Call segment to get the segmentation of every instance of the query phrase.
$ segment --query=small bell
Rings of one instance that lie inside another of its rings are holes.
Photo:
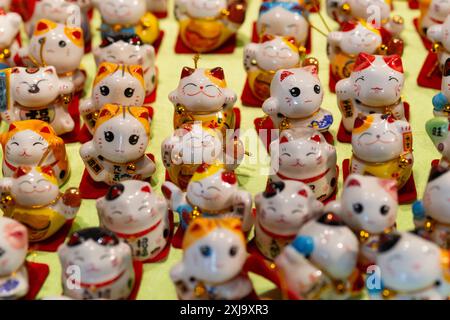
[[[366,242],[370,236],[370,235],[367,231],[363,230],[362,229],[359,233],[359,238],[361,242]]]
[[[285,130],[290,128],[290,124],[288,118],[287,120],[286,118],[282,120],[280,124],[280,130]]]
[[[434,43],[433,44],[431,50],[431,52],[436,53],[440,51],[442,47],[442,44],[440,42],[436,42]]]
[[[252,65],[255,66],[257,65],[257,63],[256,59],[252,59],[251,62]]]
[[[3,195],[0,200],[1,206],[6,207],[10,205],[13,201],[13,199],[11,195]]]
[[[72,101],[72,95],[68,94],[69,95],[63,95],[62,99],[63,103],[67,105],[68,104]]]
[[[120,32],[122,28],[122,25],[118,24],[117,24],[115,25],[114,25],[112,29],[115,31],[113,32]]]
[[[221,11],[221,15],[226,17],[230,15],[230,14],[229,10],[225,9],[222,9]]]
[[[298,49],[298,51],[300,55],[301,56],[307,55],[306,54],[307,52],[305,51],[307,51],[305,46],[300,46]]]
[[[313,57],[309,57],[307,58],[302,62],[302,66],[304,67],[309,66],[316,66],[317,70],[319,67],[319,63],[317,59]]]
[[[380,53],[382,54],[386,54],[388,50],[388,46],[386,44],[382,44],[380,47]]]
[[[335,284],[335,288],[337,293],[340,294],[342,294],[346,292],[346,287],[344,283],[345,282],[339,281],[338,280]]]
[[[404,20],[403,17],[402,17],[398,15],[394,15],[392,18],[392,21],[396,24],[404,25],[402,24],[404,24]]]
[[[194,292],[194,294],[197,298],[200,297],[204,296],[206,292],[206,288],[205,287],[202,283],[198,283],[195,287]]]
[[[128,164],[126,169],[128,174],[134,174],[136,171],[136,165],[133,163],[129,163],[131,164]]]
[[[387,289],[384,289],[382,292],[382,297],[385,299],[391,299],[394,295],[394,294],[391,290]]]
[[[4,49],[2,53],[0,54],[0,58],[3,59],[5,59],[10,58],[11,54],[11,51],[8,49]]]
[[[175,109],[175,112],[180,115],[186,112],[184,111],[186,110],[184,106],[178,105],[177,105]]]
[[[350,14],[351,10],[351,8],[349,4],[348,3],[344,3],[341,7],[341,9],[343,13]]]
[[[430,220],[429,219],[425,222],[424,227],[424,229],[428,232],[432,232],[434,228],[434,223]]]
[[[193,220],[200,217],[201,213],[197,206],[194,206],[194,207],[190,215],[191,220]]]
[[[399,162],[399,167],[401,168],[405,168],[410,164],[410,160],[405,157],[406,156],[401,156]]]
[[[450,104],[448,105],[447,105],[443,108],[443,112],[448,113],[450,113]]]

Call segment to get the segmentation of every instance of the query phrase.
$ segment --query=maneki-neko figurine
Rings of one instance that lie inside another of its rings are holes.
[[[336,94],[339,108],[342,115],[342,119],[337,138],[342,142],[351,142],[351,132],[356,119],[359,114],[368,115],[372,113],[389,114],[399,120],[407,120],[409,117],[409,105],[403,101],[401,95],[404,83],[404,74],[402,61],[400,55],[391,55],[385,56],[360,53],[357,58],[352,72],[348,78],[340,80],[336,85]]]
[[[195,68],[185,67],[182,70],[180,80],[177,88],[169,94],[169,99],[173,104],[175,109],[174,118],[174,129],[180,128],[181,125],[188,123],[201,122],[203,126],[214,129],[218,129],[225,135],[227,129],[238,129],[240,125],[240,116],[238,108],[233,108],[237,98],[236,93],[228,87],[225,78],[224,70],[220,67],[216,67],[211,69],[197,68],[198,55],[195,59]]]
[[[99,116],[100,109],[107,104],[113,104],[120,105],[124,107],[137,106],[143,106],[145,99],[145,89],[144,70],[142,66],[138,65],[132,65],[118,64],[107,62],[100,64],[96,75],[93,82],[92,96],[81,101],[80,108],[80,114],[83,120],[84,124],[81,132],[80,141],[85,142],[89,141],[92,137],[97,120]],[[149,116],[152,116],[152,110],[149,106]]]
[[[241,99],[244,105],[251,106],[260,107],[264,101],[270,97],[270,86],[277,70],[295,68],[300,66],[304,51],[295,44],[295,39],[284,37],[268,35],[264,35],[259,43],[250,43],[245,46],[244,53],[244,67],[247,73],[247,80]]]
[[[313,129],[307,128],[297,128],[282,131],[278,140],[273,141],[270,146],[271,168],[270,182],[287,181],[295,181],[304,183],[312,190],[316,198],[323,202],[334,200],[337,189],[339,172],[337,164],[336,150],[334,146],[328,143],[322,134]]]
[[[417,195],[412,170],[414,161],[413,156],[413,142],[411,128],[410,124],[406,121],[395,119],[392,115],[372,114],[367,116],[361,115],[355,120],[354,128],[352,132],[352,145],[353,151],[351,161],[344,160],[343,164],[344,176],[344,180],[347,179],[348,172],[363,175],[369,175],[384,179],[394,179],[397,183],[399,199],[399,204],[410,203],[416,199]]]
[[[443,24],[446,18],[450,12],[450,1],[446,0],[420,0],[419,5],[420,15],[413,20],[414,25],[422,40],[423,44],[427,49],[431,49],[433,44],[433,39],[429,39],[428,30],[434,25],[439,25]]]
[[[213,164],[204,164],[197,168],[189,183],[185,192],[171,182],[165,181],[162,187],[164,195],[168,201],[170,209],[179,214],[180,218],[180,225],[175,235],[172,243],[174,247],[180,247],[184,233],[190,223],[198,217],[204,217],[213,219],[226,216],[231,216],[239,218],[243,221],[243,232],[250,231],[252,224],[251,212],[252,208],[252,197],[250,193],[239,189],[236,174],[232,171],[227,171],[224,165],[219,163]]]
[[[363,20],[343,22],[340,30],[328,33],[328,57],[330,61],[330,79],[329,86],[331,92],[335,92],[335,85],[339,80],[349,78],[356,62],[357,57],[359,53],[386,55],[396,54],[401,56],[403,52],[403,40],[398,37],[394,37],[382,27],[377,28]]]
[[[20,28],[22,23],[22,19],[19,14],[11,12],[7,13],[5,10],[0,8],[0,24],[2,27],[2,31],[0,34],[0,69],[3,69],[15,66],[14,58],[18,53],[21,45],[20,34]]]
[[[179,24],[179,34],[175,49],[175,53],[233,53],[236,43],[236,34],[245,19],[247,4],[245,0],[175,0],[175,16]]]
[[[155,171],[155,162],[145,152],[150,139],[150,122],[148,110],[144,107],[130,106],[126,107],[119,105],[107,104],[99,111],[99,115],[95,125],[92,140],[82,145],[80,149],[80,155],[86,167],[80,186],[80,192],[84,198],[95,199],[104,195],[107,191],[109,186],[128,180],[148,180]]]
[[[53,129],[48,123],[38,120],[26,120],[10,123],[8,131],[0,135],[0,141],[2,146],[3,154],[2,172],[4,177],[13,177],[19,167],[28,166],[36,166],[41,162],[41,166],[47,166],[51,167],[60,186],[66,182],[70,175],[70,169],[69,162],[64,142],[60,137],[58,137]]]
[[[450,19],[448,16],[442,24],[433,25],[428,28],[427,37],[432,41],[432,45],[419,74],[417,81],[418,85],[429,88],[436,89],[441,89],[441,81],[446,71],[446,62],[449,57],[450,59],[450,38],[447,36],[450,31]]]
[[[96,0],[92,0],[93,4],[100,12],[102,19],[102,24],[100,28],[102,39],[106,39],[109,37],[138,35],[144,44],[154,44],[161,39],[159,24],[159,22],[156,16],[149,12],[146,5],[146,0],[116,0],[112,1]]]
[[[211,164],[217,162],[223,163],[229,171],[235,170],[241,162],[245,153],[242,142],[236,137],[223,137],[219,130],[205,127],[198,123],[183,125],[170,136],[164,140],[161,146],[161,152],[163,163],[166,169],[166,180],[172,182],[184,191],[185,191],[191,178],[196,171],[198,167],[205,163]]]
[[[356,174],[352,174],[346,180],[341,198],[326,205],[325,211],[331,211],[338,215],[355,234],[358,238],[360,245],[360,252],[358,260],[358,265],[362,273],[365,272],[368,266],[375,264],[376,256],[380,238],[384,234],[394,231],[397,215],[398,205],[397,184],[395,180],[391,179],[382,179],[371,176],[363,176]]]
[[[60,192],[57,179],[51,167],[34,166],[32,167],[19,167],[13,177],[0,179],[0,189],[2,193],[2,200],[1,207],[5,216],[18,221],[26,226],[28,230],[28,239],[30,243],[41,242],[48,239],[58,232],[67,222],[74,219],[81,205],[81,198],[77,188],[69,188],[64,193]]]

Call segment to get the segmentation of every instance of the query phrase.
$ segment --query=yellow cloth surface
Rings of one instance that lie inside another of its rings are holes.
[[[432,117],[431,97],[435,94],[434,90],[421,88],[416,85],[416,79],[427,53],[411,21],[419,14],[418,10],[409,10],[406,2],[394,1],[395,12],[405,18],[406,29],[403,33],[406,47],[403,60],[406,78],[404,96],[411,106],[411,123],[413,131],[415,160],[414,167],[414,175],[420,199],[427,181],[431,160],[440,157],[424,130],[425,122]],[[164,138],[170,135],[172,131],[173,107],[167,98],[170,91],[176,87],[179,80],[181,69],[184,65],[193,66],[192,55],[178,55],[173,52],[178,30],[178,26],[170,9],[169,17],[161,21],[161,28],[166,32],[157,59],[157,65],[159,69],[159,79],[157,99],[153,106],[155,113],[152,129],[152,138],[148,151],[153,153],[157,160],[156,188],[160,193],[160,185],[164,178],[164,168],[161,162],[160,146]],[[251,39],[252,23],[256,21],[260,0],[250,0],[246,21],[239,32],[237,48],[233,54],[212,55],[206,54],[201,56],[198,66],[210,68],[217,66],[223,67],[228,85],[240,96],[245,82],[246,75],[242,64],[243,48]],[[174,264],[181,259],[181,251],[172,248],[168,259],[162,263],[148,264],[144,266],[144,275],[137,299],[176,299],[175,290],[169,276],[169,271]],[[328,92],[328,60],[326,56],[326,38],[318,32],[313,30],[312,34],[313,40],[312,55],[320,61],[320,76],[323,86],[326,91],[323,107],[333,112],[336,121],[330,130],[335,137],[340,118],[335,95]],[[239,181],[244,188],[255,194],[262,191],[267,178],[262,172],[268,172],[268,156],[263,152],[252,155],[261,157],[261,163],[257,165],[249,163],[244,164],[238,169]],[[50,274],[37,298],[62,294],[60,280],[61,270],[57,253],[31,252],[28,258],[31,261],[45,263],[50,266]],[[85,200],[75,221],[72,230],[99,225],[94,200]],[[78,153],[81,144],[67,144],[72,170],[72,174],[64,189],[78,186],[81,178],[84,167]],[[257,139],[253,124],[254,118],[262,116],[263,112],[257,108],[243,107],[239,100],[237,104],[241,110],[242,116],[241,129],[249,129],[243,133],[246,138]],[[412,228],[411,205],[402,205],[398,214],[398,225],[401,230]],[[92,54],[83,59],[83,67],[89,72],[89,80],[86,86],[89,95],[93,75],[96,69]],[[342,160],[351,156],[351,145],[337,143],[338,163],[341,167]],[[273,288],[269,282],[257,277],[253,277],[257,293],[265,292]],[[311,14],[311,23],[321,30],[327,31],[317,14]],[[328,24],[333,30],[337,25],[328,18],[322,4],[322,12]],[[92,29],[96,31],[99,24],[98,13],[96,13]],[[342,173],[339,180],[339,190],[342,191]],[[100,43],[97,33],[94,45]],[[173,8],[173,0],[168,4]]]

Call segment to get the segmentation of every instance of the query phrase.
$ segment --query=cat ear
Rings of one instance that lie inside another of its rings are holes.
[[[281,144],[289,142],[288,138],[286,136],[283,136],[282,138],[281,136],[280,143]]]
[[[110,110],[109,110],[105,108],[103,108],[100,113],[98,117],[101,118],[105,116],[110,116],[111,114]]]
[[[14,74],[19,74],[20,72],[20,68],[18,67],[14,67],[11,69],[11,73]]]
[[[10,124],[8,131],[12,131],[17,128],[16,127],[14,124]]]
[[[354,124],[354,128],[352,129],[357,129],[361,127],[365,124],[366,116],[365,116],[361,114],[359,115],[355,118]]]
[[[237,180],[236,176],[234,172],[223,172],[221,176],[222,181],[227,183],[233,185],[237,182]]]
[[[310,73],[315,76],[319,75],[318,74],[318,70],[317,66],[313,65],[310,65],[303,67],[304,70]]]
[[[52,167],[53,166],[45,166],[41,168],[41,169],[43,173],[48,175],[50,176],[54,176],[54,171]]]
[[[313,141],[314,141],[318,143],[321,143],[322,141],[322,139],[320,135],[317,134],[313,136],[309,139]]]
[[[133,66],[132,69],[133,72],[137,74],[138,74],[143,77],[144,75],[144,71],[142,67],[143,66]]]
[[[346,187],[361,187],[361,184],[359,180],[355,177],[350,176],[346,184]]]
[[[186,77],[190,76],[194,73],[196,69],[195,69],[188,67],[183,67],[180,79],[184,79]]]
[[[98,77],[107,72],[108,72],[109,68],[108,67],[107,68],[108,64],[102,63],[99,68],[97,72],[97,76],[95,77]]]
[[[210,74],[214,77],[222,81],[225,79],[224,72],[222,68],[221,67],[217,67],[210,70]]]
[[[48,66],[50,67],[46,67],[44,70],[44,73],[52,75],[52,74],[56,74],[56,71],[54,67],[52,66]]]
[[[367,68],[375,61],[376,57],[373,55],[372,55],[365,53],[360,53],[357,58],[353,69],[353,72],[357,72],[363,70]]]
[[[269,34],[263,34],[260,41],[262,43],[270,41],[274,39],[274,36]]]
[[[50,30],[51,27],[50,26],[45,20],[41,20],[36,24],[35,31],[41,33],[43,33],[42,32]]]
[[[49,127],[47,126],[43,126],[45,127],[41,128],[40,133],[51,134],[51,131]]]
[[[397,190],[398,192],[397,181],[393,179],[380,179],[379,182],[380,186],[390,194],[392,195],[394,199],[397,199],[398,195]]]
[[[285,70],[281,71],[279,78],[281,83],[282,82],[283,82],[284,79],[294,74],[294,73],[288,70]]]
[[[301,189],[301,190],[297,192],[297,194],[303,197],[308,198],[308,191],[305,189]]]
[[[149,120],[149,114],[146,110],[145,112],[143,112],[138,116],[141,118],[146,119],[144,120]]]
[[[106,196],[105,194],[105,198],[107,201],[111,201],[117,199],[122,194],[123,194],[125,187],[123,184],[118,184],[111,186],[108,190]]]
[[[23,167],[21,166],[17,168],[14,174],[14,178],[16,178],[16,179],[21,177],[25,175],[29,172],[29,168],[27,167]]]
[[[387,56],[383,56],[383,59],[388,66],[392,69],[398,72],[403,73],[403,67],[401,57],[398,55],[391,55]]]
[[[151,193],[151,189],[150,186],[147,185],[141,188],[141,192],[147,193]]]

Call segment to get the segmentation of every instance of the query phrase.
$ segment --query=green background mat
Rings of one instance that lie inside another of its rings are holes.
[[[406,81],[403,93],[405,100],[411,104],[411,123],[413,131],[415,164],[414,173],[419,199],[425,187],[431,160],[440,157],[424,130],[425,122],[432,117],[432,107],[431,100],[436,90],[421,88],[416,85],[416,79],[427,53],[412,23],[413,18],[419,15],[419,10],[409,10],[406,2],[394,1],[395,13],[405,17],[405,29],[402,35],[406,45],[403,59]],[[174,54],[174,47],[179,28],[172,14],[173,1],[169,1],[169,18],[161,20],[161,28],[166,32],[157,57],[157,65],[159,69],[159,82],[156,102],[152,104],[155,114],[152,124],[152,137],[148,151],[154,154],[157,160],[157,171],[154,177],[157,182],[155,189],[159,192],[164,176],[164,168],[160,159],[160,146],[163,140],[172,133],[173,106],[168,99],[168,94],[178,85],[181,69],[184,65],[193,66],[192,55]],[[237,47],[233,54],[210,55],[202,55],[198,66],[208,68],[219,66],[223,67],[228,85],[240,96],[245,82],[246,76],[242,63],[244,45],[250,42],[252,23],[256,20],[260,3],[258,0],[250,0],[245,22],[239,31]],[[174,264],[181,259],[181,251],[172,248],[168,259],[164,262],[145,265],[143,278],[137,299],[176,299],[176,293],[168,273]],[[326,54],[326,38],[318,32],[313,30],[312,56],[318,58],[320,65],[320,77],[324,89],[326,90],[323,107],[333,112],[335,119],[331,132],[336,135],[340,118],[335,95],[328,92],[328,60]],[[30,252],[28,260],[49,264],[50,274],[37,298],[61,294],[61,270],[57,253]],[[241,187],[246,189],[254,195],[262,190],[267,178],[262,172],[268,172],[268,158],[264,153],[260,164],[243,164],[237,171]],[[84,200],[72,230],[99,225],[94,200]],[[67,148],[72,170],[70,180],[63,188],[78,187],[84,167],[78,153],[81,144],[68,144]],[[241,129],[248,129],[247,135],[253,139],[258,139],[253,124],[254,118],[262,116],[263,112],[258,108],[243,107],[239,99],[236,105],[241,109],[242,117]],[[398,213],[398,225],[401,230],[412,228],[411,205],[402,205]],[[82,65],[89,73],[89,79],[86,86],[88,96],[96,68],[92,54],[88,54],[84,59]],[[339,167],[345,158],[349,158],[351,154],[351,145],[336,142]],[[273,285],[261,278],[252,275],[257,292],[262,293],[272,289]],[[317,14],[311,14],[311,23],[323,31],[327,31]],[[329,25],[333,30],[337,25],[326,16],[324,5],[321,11]],[[91,29],[96,31],[99,26],[99,17],[97,12]],[[99,40],[98,30],[96,33],[94,45],[98,45]],[[342,191],[342,173],[339,182],[339,191]]]

